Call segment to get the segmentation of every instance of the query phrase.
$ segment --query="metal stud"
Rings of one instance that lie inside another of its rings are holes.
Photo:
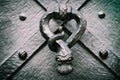
[[[60,33],[61,32],[63,31],[62,28],[64,27],[60,26],[58,29]]]
[[[25,13],[21,13],[19,17],[19,18],[21,21],[25,21],[27,17],[26,17]]]
[[[100,18],[104,18],[105,16],[105,15],[104,11],[99,11],[98,14],[99,19]]]
[[[108,51],[106,50],[101,50],[100,52],[99,50],[99,55],[102,59],[106,59],[108,56]]]
[[[18,53],[18,55],[21,60],[25,60],[27,57],[27,52],[23,51],[22,51]]]

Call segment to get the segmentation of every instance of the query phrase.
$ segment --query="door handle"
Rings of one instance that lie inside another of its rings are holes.
[[[58,63],[57,69],[60,74],[67,74],[71,72],[72,72],[73,69],[71,64],[73,59],[72,52],[70,48],[73,47],[73,46],[81,37],[85,31],[86,29],[86,20],[84,20],[80,14],[75,10],[69,6],[67,5],[61,5],[63,6],[59,6],[58,9],[52,9],[51,11],[47,11],[45,15],[44,14],[40,21],[40,31],[43,37],[48,41],[48,45],[50,49],[51,50],[57,53],[56,58],[56,60]],[[65,25],[68,21],[72,20],[73,19],[75,20],[77,24],[76,26],[78,29],[71,34],[69,38],[65,41],[63,41],[63,36],[64,38],[65,32],[63,31],[63,27],[65,27]],[[58,32],[59,33],[55,34],[50,30],[49,21],[52,19],[56,20],[60,20],[64,23],[60,26],[59,26],[57,30]],[[65,6],[64,8],[62,7]]]

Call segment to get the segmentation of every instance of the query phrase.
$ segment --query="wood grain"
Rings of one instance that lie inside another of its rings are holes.
[[[88,31],[89,31],[105,45],[107,46],[107,48],[114,52],[116,56],[117,55],[120,59],[120,44],[119,40],[120,42],[120,36],[119,38],[120,32],[120,25],[119,25],[120,23],[119,18],[120,20],[119,14],[120,14],[119,10],[120,12],[120,1],[116,0],[109,0],[103,1],[105,0],[98,0],[100,1],[96,0],[90,0],[90,2],[80,10],[81,14],[82,12],[84,16],[87,21],[87,25],[88,25],[87,27]],[[104,11],[105,15],[106,15],[105,18],[101,19],[98,16],[98,12],[100,11]],[[104,45],[103,48],[104,50]]]
[[[39,30],[39,23],[40,17],[44,11],[40,9],[43,9],[37,5],[37,4],[32,1],[24,0],[0,0],[0,7],[1,5],[0,10],[1,10],[0,15],[0,63],[2,63],[17,50],[21,47],[22,47],[23,44],[33,35]],[[24,21],[19,20],[19,16],[22,12],[26,14],[27,19]]]
[[[114,80],[115,76],[111,71],[104,66],[103,65],[98,59],[94,57],[90,51],[85,49],[85,48],[82,44],[78,43],[72,48],[74,59],[73,64],[74,70],[71,74],[67,75],[61,75],[57,73],[56,68],[56,63],[54,59],[56,54],[49,50],[48,46],[45,47],[32,57],[30,61],[15,75],[13,77],[14,80],[81,80]],[[29,44],[29,41],[30,37],[39,31],[39,23],[40,17],[44,14],[44,10],[38,4],[33,1],[35,0],[0,0],[0,10],[2,10],[2,12],[0,12],[0,63],[4,62],[11,55],[28,41]],[[107,1],[101,0],[90,0],[90,2],[85,5],[80,11],[81,14],[82,12],[84,16],[87,21],[87,30],[91,32],[94,36],[107,46],[107,48],[114,52],[116,56],[117,55],[120,59],[120,53],[119,55],[120,49],[120,41],[120,36],[119,38],[120,32],[120,25],[119,27],[120,21],[119,22],[120,16],[119,18],[120,11],[120,1],[116,0],[105,0]],[[39,0],[43,6],[49,7],[54,5],[57,2],[54,0]],[[85,0],[78,1],[80,0],[74,0],[76,1],[71,0],[70,3],[73,7],[78,8],[79,8],[80,4],[80,2]],[[27,19],[24,21],[20,21],[19,19],[19,15],[22,11],[23,12],[27,15]],[[104,19],[100,19],[98,16],[98,12],[100,11],[102,10],[104,11],[106,15]],[[30,47],[26,47],[26,49],[28,48]],[[104,50],[104,45],[103,48]]]
[[[74,58],[73,63],[73,65],[72,63],[74,69],[73,72],[68,75],[61,75],[57,72],[56,68],[55,55],[58,53],[55,53],[49,50],[48,46],[45,47],[32,58],[20,71],[21,72],[19,72],[15,75],[14,76],[13,80],[23,80],[23,79],[27,80],[31,79],[29,80],[113,80],[114,76],[111,72],[101,65],[101,63],[94,58],[90,53],[90,52],[86,50],[82,44],[79,44],[79,43],[75,45],[72,49],[73,53],[72,54]],[[23,77],[20,77],[21,76]]]

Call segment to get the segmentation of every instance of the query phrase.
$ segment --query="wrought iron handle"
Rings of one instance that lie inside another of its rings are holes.
[[[85,31],[86,27],[86,21],[82,19],[78,12],[70,7],[69,8],[66,4],[64,8],[63,9],[63,4],[61,7],[60,5],[58,9],[55,9],[51,11],[49,11],[44,15],[40,21],[40,30],[43,36],[47,41],[48,39],[48,45],[51,50],[56,52],[58,53],[56,57],[57,63],[58,61],[58,66],[57,68],[58,72],[62,74],[66,74],[70,73],[73,69],[71,65],[71,63],[73,59],[72,55],[72,51],[69,49],[78,41]],[[74,19],[77,23],[77,27],[78,27],[77,31],[73,32],[70,36],[66,41],[63,41],[62,39],[64,35],[64,31],[61,29],[65,26],[61,26],[63,25],[68,21],[72,20],[70,19]],[[60,20],[64,22],[65,23],[61,25],[58,29],[59,33],[57,34],[55,34],[51,31],[49,26],[49,22],[51,19],[58,20]]]

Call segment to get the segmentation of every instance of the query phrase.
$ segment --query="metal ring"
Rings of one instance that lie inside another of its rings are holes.
[[[44,15],[40,22],[40,30],[42,33],[43,37],[47,39],[47,40],[56,35],[52,32],[51,31],[49,25],[49,21],[52,19],[58,20],[58,19],[66,21],[71,21],[69,20],[74,19],[77,23],[77,27],[78,27],[77,31],[73,32],[72,34],[66,41],[69,47],[71,47],[77,42],[75,41],[79,41],[77,40],[82,36],[85,31],[86,27],[86,21],[81,18],[80,17],[78,13],[79,12],[74,11],[70,12],[67,12],[64,16],[64,17],[58,12],[52,11],[51,12]]]
[[[72,12],[71,8],[67,8],[69,7],[66,8],[62,10],[61,9],[60,7],[59,12],[55,11],[54,10],[50,12],[45,14],[41,20],[40,23],[40,30],[43,36],[47,41],[48,39],[48,45],[51,50],[54,51],[58,52],[56,59],[59,65],[58,67],[57,65],[57,68],[58,72],[62,74],[66,74],[70,73],[73,69],[72,64],[71,66],[72,60],[73,58],[71,53],[73,52],[70,50],[70,46],[71,48],[78,40],[83,34],[85,32],[86,26],[86,21],[81,18],[80,17],[76,11],[74,11]],[[50,30],[49,21],[52,19],[64,21],[63,27],[65,26],[64,24],[69,21],[73,19],[77,22],[77,27],[78,27],[77,31],[73,32],[70,36],[66,41],[64,41],[60,38],[63,38],[64,34],[64,32],[63,32],[61,27],[58,29],[60,29],[58,34],[55,34]]]

